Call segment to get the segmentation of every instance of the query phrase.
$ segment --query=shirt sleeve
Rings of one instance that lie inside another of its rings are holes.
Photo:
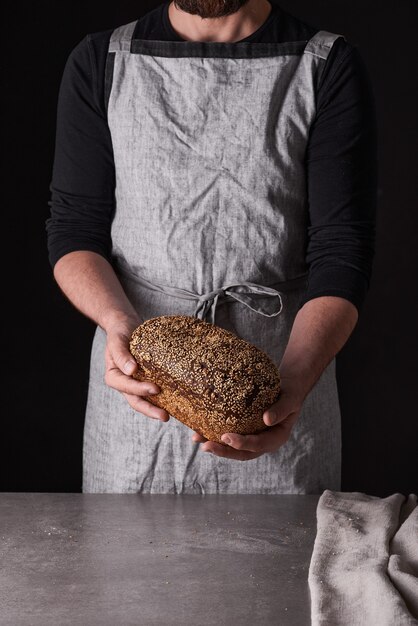
[[[307,288],[299,309],[309,300],[321,296],[331,295],[343,297],[352,302],[360,312],[370,283],[375,246],[378,165],[377,160],[377,134],[374,95],[365,65],[357,49],[340,37],[334,44],[329,56],[318,88],[316,117],[311,127],[306,156],[309,215],[308,239],[306,255],[309,271]]]
[[[115,182],[115,173],[112,142],[105,112],[100,81],[102,72],[98,72],[97,45],[93,46],[89,34],[74,47],[68,57],[64,69],[58,95],[55,148],[50,188],[50,217],[46,221],[47,241],[49,260],[52,267],[63,255],[76,250],[95,251],[111,261],[111,243],[110,228],[115,206],[114,192]],[[104,68],[106,41],[106,31],[101,45],[103,50],[101,64]]]

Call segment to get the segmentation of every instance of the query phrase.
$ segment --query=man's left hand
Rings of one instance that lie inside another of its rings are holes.
[[[222,457],[243,461],[250,460],[269,452],[274,452],[288,441],[291,431],[299,416],[305,396],[293,381],[283,379],[281,389],[278,400],[263,413],[263,422],[270,427],[255,435],[241,435],[237,433],[226,433],[221,437],[222,442],[227,435],[231,442],[227,445],[223,445],[208,439],[196,432],[192,437],[193,441],[206,444],[201,446],[201,450],[215,454]]]

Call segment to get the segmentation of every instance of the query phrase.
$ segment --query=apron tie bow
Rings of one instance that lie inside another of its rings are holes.
[[[199,296],[193,317],[211,322],[215,325],[215,316],[219,298],[222,295],[224,301],[236,301],[240,302],[252,310],[264,316],[271,317],[278,315],[283,311],[283,304],[280,292],[275,289],[249,282],[242,282],[242,283],[226,286]],[[263,308],[262,304],[256,304],[257,295],[263,297],[270,296],[278,298],[279,304],[279,308],[272,312],[268,312],[265,307]]]
[[[266,286],[246,281],[240,283],[222,287],[203,294],[197,294],[191,291],[181,288],[153,283],[127,269],[119,261],[118,270],[130,279],[137,283],[156,291],[179,298],[197,301],[193,317],[215,324],[216,309],[221,295],[223,301],[238,301],[258,314],[268,317],[278,316],[283,310],[283,304],[281,291],[289,291],[306,285],[308,273],[296,278],[276,283],[270,286]],[[278,308],[273,305],[277,304],[272,298],[278,298]],[[263,299],[265,303],[256,301]],[[280,291],[274,288],[278,287]]]

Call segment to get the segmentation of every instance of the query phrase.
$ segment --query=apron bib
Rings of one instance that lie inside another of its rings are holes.
[[[132,39],[136,21],[113,30],[106,65],[106,106],[114,153],[116,180],[115,195],[116,209],[111,228],[114,268],[141,321],[160,315],[186,314],[215,323],[261,348],[279,366],[307,283],[308,267],[305,260],[309,217],[304,159],[311,125],[315,116],[315,93],[330,49],[339,35],[321,30],[307,42],[273,43],[179,42]],[[276,451],[245,462],[203,453],[191,438],[193,431],[173,417],[163,424],[131,409],[122,394],[104,384],[106,334],[97,326],[92,346],[83,451],[83,492],[234,494],[320,493],[325,489],[340,490],[341,422],[334,358],[307,397],[289,441]]]

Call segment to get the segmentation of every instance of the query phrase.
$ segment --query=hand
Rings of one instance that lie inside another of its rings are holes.
[[[127,320],[119,321],[106,329],[107,339],[105,354],[105,362],[106,366],[105,381],[107,385],[121,392],[133,409],[142,413],[149,417],[163,421],[168,421],[170,417],[167,411],[154,405],[143,397],[158,392],[162,391],[153,381],[139,381],[131,377],[138,370],[138,366],[129,349],[129,343],[132,332],[139,325],[139,321],[127,318]]]
[[[291,431],[299,416],[306,394],[302,393],[300,387],[295,380],[282,378],[282,385],[278,400],[263,413],[263,421],[271,428],[254,435],[241,435],[237,433],[228,433],[231,443],[227,445],[222,445],[214,441],[210,441],[203,436],[196,432],[192,437],[193,441],[201,443],[209,442],[205,447],[201,446],[201,450],[211,452],[219,456],[244,461],[256,458],[267,452],[274,452],[288,441]],[[222,440],[227,435],[223,434]]]

